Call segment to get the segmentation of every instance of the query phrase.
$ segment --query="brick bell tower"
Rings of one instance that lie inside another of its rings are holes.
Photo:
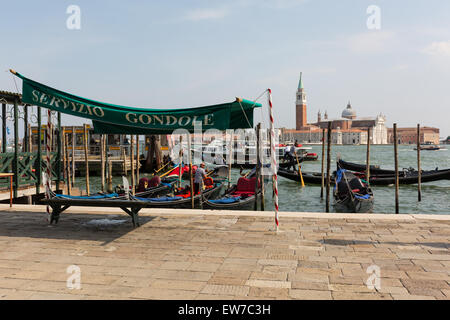
[[[304,128],[308,127],[307,122],[306,100],[306,94],[303,87],[302,80],[302,73],[301,71],[298,87],[296,94],[296,130],[306,129]]]

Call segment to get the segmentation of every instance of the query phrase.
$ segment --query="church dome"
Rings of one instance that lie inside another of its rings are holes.
[[[352,109],[350,102],[347,105],[346,109],[344,109],[341,116],[343,117],[341,118],[354,119],[356,118],[356,111]]]

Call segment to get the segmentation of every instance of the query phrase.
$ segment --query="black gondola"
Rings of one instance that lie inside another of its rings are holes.
[[[256,177],[249,179],[240,176],[236,185],[232,186],[229,190],[226,191],[224,196],[218,199],[210,200],[212,199],[204,199],[203,205],[203,209],[222,210],[253,210],[256,201],[255,190]]]
[[[308,184],[321,184],[321,173],[313,172],[302,172],[303,181]],[[282,168],[279,168],[277,172],[279,176],[286,178],[290,180],[301,182],[301,179],[299,175],[297,170],[286,170]],[[331,177],[331,183],[334,183],[334,177]],[[326,178],[325,176],[325,180],[326,182]]]
[[[450,169],[443,170],[438,170],[422,171],[421,179],[421,183],[443,180],[450,180]],[[370,180],[370,185],[390,185],[395,184],[395,175],[389,174],[375,174],[371,173]],[[418,183],[418,175],[417,171],[405,171],[400,173],[399,174],[399,184],[414,184]],[[302,172],[304,182],[308,184],[321,184],[321,173],[317,172]],[[301,180],[297,171],[287,170],[280,169],[278,171],[279,176],[292,180],[300,182]],[[354,175],[362,179],[365,179],[365,172],[354,172]],[[330,176],[331,183],[334,183],[334,176]]]
[[[152,177],[154,178],[148,179],[145,177],[141,178],[138,185],[136,187],[136,196],[141,197],[156,197],[167,194],[172,191],[175,184],[177,180],[171,179],[166,179],[160,180],[162,179],[156,180],[157,176]],[[125,191],[122,185],[115,188],[115,192],[121,197],[125,197]]]
[[[186,187],[176,192],[172,195],[168,195],[160,197],[132,197],[133,200],[146,203],[146,208],[192,208],[192,206],[189,186]],[[223,183],[217,182],[208,187],[200,195],[200,193],[194,196],[194,208],[200,208],[201,202],[200,203],[201,198],[206,199],[214,199],[219,196],[223,186]]]
[[[349,162],[339,159],[338,162],[338,166],[343,169],[349,170],[357,172],[365,172],[367,167],[366,165]],[[390,170],[382,169],[377,165],[370,165],[370,173],[371,175],[382,174],[388,174],[395,175],[395,171],[394,170]]]
[[[335,200],[334,205],[337,212],[363,213],[372,212],[374,197],[372,191],[368,185],[352,173],[344,169],[338,168],[336,175],[334,190],[333,194]]]

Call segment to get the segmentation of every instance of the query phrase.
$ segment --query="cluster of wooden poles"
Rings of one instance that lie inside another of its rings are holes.
[[[322,156],[321,173],[322,177],[321,186],[321,199],[323,199],[324,184],[326,183],[326,212],[330,212],[330,185],[331,175],[330,177],[331,169],[331,147],[332,123],[328,121],[328,129],[323,128],[322,133]],[[395,176],[395,213],[399,214],[399,182],[398,159],[398,146],[397,127],[397,123],[393,123],[394,156]],[[418,183],[418,201],[422,201],[421,186],[421,172],[420,149],[420,124],[417,124],[417,149]],[[369,185],[370,181],[370,144],[371,128],[367,127],[367,140],[366,163],[366,180]],[[326,157],[327,159],[326,178],[325,179],[324,172],[325,150],[325,131],[327,131],[327,153]]]
[[[72,135],[72,140],[70,143],[68,134],[64,134],[63,141],[63,166],[64,178],[67,183],[67,189],[68,195],[71,195],[75,180],[75,131],[73,128]],[[112,160],[109,158],[107,148],[107,135],[101,135],[100,142],[101,174],[101,192],[113,192],[112,179]],[[139,135],[136,135],[136,147],[134,140],[135,136],[131,135],[130,144],[131,168],[131,185],[133,186],[131,191],[134,196],[136,181],[139,181],[140,177],[140,159]],[[88,146],[88,129],[87,124],[84,124],[83,140],[84,150],[85,171],[86,189],[87,196],[91,194],[90,190]],[[127,159],[125,149],[122,149],[123,164],[124,170],[124,175],[127,176]],[[70,156],[68,146],[72,143],[72,151]]]

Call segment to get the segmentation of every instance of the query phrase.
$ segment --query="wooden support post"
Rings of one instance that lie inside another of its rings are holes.
[[[421,169],[420,144],[420,124],[417,124],[417,153],[418,179],[418,200],[420,203],[422,199],[421,188],[421,175],[422,177]]]
[[[108,184],[107,191],[108,193],[112,193],[113,192],[112,181],[112,161],[109,157],[108,162]],[[132,188],[133,192],[134,192],[134,187],[133,190]]]
[[[131,182],[132,194],[135,195],[135,183],[136,185],[135,177],[134,158],[134,137],[135,136],[131,135],[130,142],[131,164]]]
[[[179,166],[179,187],[181,188],[182,183],[181,182],[182,178],[183,160],[183,153],[182,136],[180,136],[180,144],[179,159],[180,157]]]
[[[260,126],[259,131],[259,141],[260,139],[259,148],[259,163],[260,171],[259,169],[260,175],[260,179],[261,183],[260,187],[261,193],[261,197],[260,201],[261,205],[260,207],[261,211],[265,211],[265,189],[263,171],[263,165],[262,161],[263,157],[262,158],[264,143],[265,139],[261,139],[263,130],[262,131]]]
[[[57,111],[57,129],[58,133],[56,139],[57,143],[56,168],[56,179],[57,177],[56,186],[56,190],[60,190],[61,172],[61,162],[62,150],[61,146],[62,142],[62,138],[61,117],[61,113]]]
[[[5,103],[2,103],[2,153],[6,153],[7,151],[7,127],[6,120],[7,122],[6,111],[7,113],[6,105]]]
[[[63,177],[62,177],[64,181],[67,181],[67,167],[66,150],[66,138],[64,134],[63,139],[62,148],[63,172]]]
[[[28,148],[27,152],[33,152],[32,148],[33,144],[32,139],[32,133],[31,124],[28,124],[28,129],[27,127],[28,133]]]
[[[231,186],[231,173],[233,158],[233,134],[231,130],[230,133],[230,139],[228,147],[228,190]]]
[[[24,112],[24,137],[22,147],[22,152],[28,152],[28,114],[28,106],[26,105],[23,106]]]
[[[17,198],[18,194],[19,184],[19,178],[18,160],[19,154],[18,156],[19,150],[18,151],[19,136],[18,127],[19,125],[18,104],[17,100],[14,100],[14,159],[13,163],[14,183],[14,188],[13,195],[14,193],[14,198]]]
[[[139,135],[136,135],[136,182],[139,183],[140,177],[140,154],[139,139]]]
[[[321,171],[321,192],[320,196],[322,200],[323,199],[324,191],[325,178],[324,171],[325,153],[325,128],[323,128],[322,131],[322,152]]]
[[[256,168],[255,175],[256,179],[255,188],[255,198],[254,211],[257,211],[258,207],[258,195],[260,179],[260,139],[259,132],[260,134],[261,123],[258,123],[256,127],[256,150],[255,148],[256,156]]]
[[[145,169],[147,172],[151,172],[155,171],[153,164],[154,143],[154,140],[155,136],[151,135],[152,136],[147,136],[146,134],[145,139],[145,144],[147,148],[147,153],[145,163]]]
[[[367,141],[366,160],[366,178],[367,184],[371,185],[370,184],[370,141],[371,129],[369,126],[367,129]]]
[[[76,167],[75,160],[76,140],[76,133],[75,128],[76,127],[72,126],[72,150],[71,154],[72,158],[72,171],[71,169],[72,177],[72,187],[74,187],[75,179],[75,171]]]
[[[161,167],[162,156],[161,145],[161,137],[160,135],[156,135],[155,137],[154,135],[154,148],[156,165],[156,169],[159,170]]]
[[[109,148],[108,143],[109,135],[106,135],[105,138],[105,172],[110,169],[108,167],[109,165]],[[106,174],[106,179],[108,179],[108,174],[104,173]]]
[[[398,214],[399,212],[399,182],[398,161],[398,150],[397,125],[395,122],[393,125],[394,146],[394,152],[395,172],[395,213]]]
[[[89,168],[88,149],[88,135],[87,124],[85,124],[83,125],[84,129],[83,140],[84,145],[85,161],[85,166],[86,190],[88,197],[90,194],[89,174]]]
[[[194,209],[195,207],[194,190],[193,177],[192,162],[191,143],[191,136],[188,132],[187,138],[188,142],[188,148],[189,168],[189,172],[191,200],[191,208]],[[201,203],[203,199],[200,199],[200,201]]]
[[[37,147],[37,156],[36,173],[37,177],[36,186],[36,194],[39,195],[40,193],[40,186],[42,182],[42,131],[42,126],[41,124],[42,120],[41,111],[41,107],[37,107],[37,136],[38,140]]]
[[[125,148],[122,148],[122,152],[123,164],[123,173],[126,178],[127,175],[127,159],[126,152]]]
[[[65,160],[67,157],[67,164],[65,161],[66,177],[67,191],[70,196],[71,194],[72,185],[71,182],[71,169],[69,161],[69,150],[68,152],[69,139],[68,135],[65,135],[64,133],[65,158],[64,156]]]
[[[330,178],[331,162],[331,146],[332,128],[331,124],[332,125],[331,121],[328,122],[327,143],[327,163],[326,184],[326,212],[330,212],[330,184],[331,176]]]
[[[100,140],[100,144],[101,168],[101,191],[104,192],[105,192],[105,137],[102,133]]]

